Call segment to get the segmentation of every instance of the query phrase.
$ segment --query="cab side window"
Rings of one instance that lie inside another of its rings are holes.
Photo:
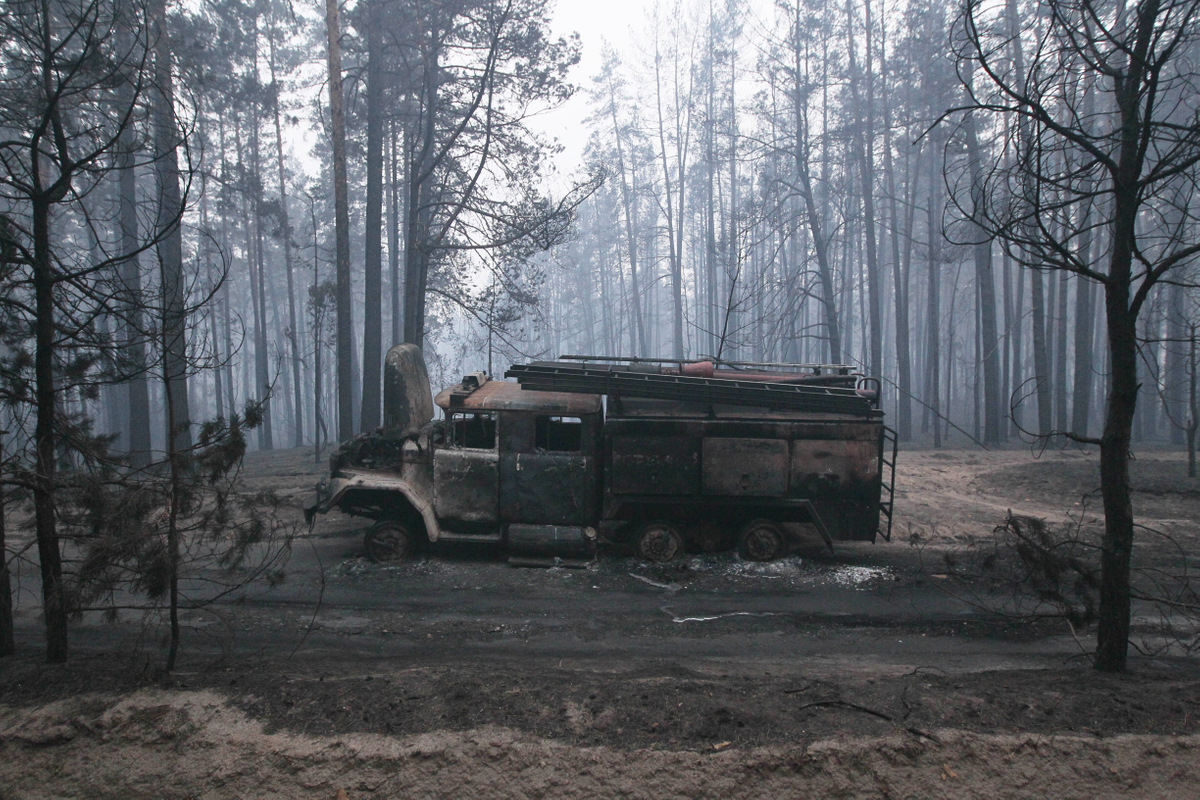
[[[494,449],[496,442],[496,418],[494,414],[488,413],[457,413],[452,415],[449,421],[449,428],[448,445],[455,447],[473,449]]]
[[[539,416],[536,421],[535,430],[535,446],[537,450],[549,452],[580,452],[582,448],[582,419],[578,417],[550,416]]]

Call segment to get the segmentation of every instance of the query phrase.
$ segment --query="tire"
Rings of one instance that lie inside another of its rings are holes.
[[[395,520],[384,520],[375,524],[365,535],[364,544],[368,558],[377,563],[393,563],[407,559],[415,549],[416,537],[411,527],[406,523]]]
[[[634,544],[637,557],[643,561],[654,563],[663,563],[671,561],[683,555],[685,550],[683,537],[677,528],[669,522],[653,521],[642,524],[635,535]]]
[[[783,529],[778,523],[763,519],[756,519],[746,524],[739,535],[738,544],[739,555],[745,560],[759,562],[773,561],[783,556],[786,548],[786,541]]]

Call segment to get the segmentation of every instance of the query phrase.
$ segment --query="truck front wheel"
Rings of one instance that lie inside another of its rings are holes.
[[[668,562],[684,554],[684,542],[682,536],[676,527],[669,523],[661,521],[645,522],[638,530],[634,543],[637,556],[644,561],[656,563]]]
[[[758,519],[750,522],[743,528],[739,538],[738,547],[739,553],[743,559],[760,562],[772,561],[781,557],[785,549],[785,539],[783,530],[778,524],[770,520]]]
[[[367,533],[364,541],[366,553],[371,560],[378,563],[387,563],[400,561],[409,557],[413,551],[416,541],[412,529],[405,523],[394,520],[384,520],[375,524]]]

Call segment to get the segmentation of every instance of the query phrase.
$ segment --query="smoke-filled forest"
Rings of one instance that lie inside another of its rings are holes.
[[[605,46],[598,75],[578,72],[580,41],[551,33],[552,2],[362,3],[334,9],[270,3],[210,3],[171,9],[136,3],[9,4],[5,18],[5,375],[12,434],[32,433],[36,351],[49,345],[58,413],[116,437],[110,449],[136,455],[164,451],[167,377],[177,386],[177,418],[196,425],[260,401],[259,449],[334,441],[379,424],[381,354],[398,341],[423,343],[442,383],[471,368],[500,372],[512,361],[570,353],[849,364],[886,380],[889,411],[903,440],[966,437],[989,445],[1032,434],[1098,435],[1111,371],[1105,306],[1122,102],[1111,75],[1137,44],[1133,12],[1099,4],[743,3],[659,3],[629,21],[636,44],[625,54]],[[1198,318],[1190,286],[1194,115],[1190,5],[1169,4],[1148,21],[1156,85],[1135,118],[1142,163],[1134,186],[1136,233],[1127,304],[1136,304],[1137,380],[1143,387],[1133,437],[1183,442],[1188,427],[1191,330]],[[537,121],[573,94],[586,97],[589,117],[573,121],[588,137],[581,164],[555,165],[559,149]],[[34,265],[49,263],[49,297],[38,295]],[[52,306],[48,341],[39,340],[35,322]]]
[[[885,412],[903,444],[1098,446],[1104,483],[1104,568],[1115,584],[1113,628],[1101,630],[1099,663],[1122,667],[1128,630],[1129,454],[1133,442],[1193,448],[1198,421],[1196,253],[1200,252],[1200,1],[932,0],[663,0],[629,12],[630,47],[600,46],[599,71],[581,70],[582,38],[554,26],[554,0],[360,0],[346,4],[266,0],[4,0],[0,29],[0,408],[6,500],[29,512],[42,573],[51,660],[66,658],[66,615],[124,586],[172,602],[189,532],[231,530],[244,557],[274,522],[232,516],[224,490],[245,449],[324,448],[381,425],[383,355],[396,342],[422,346],[437,390],[471,369],[500,374],[513,362],[577,353],[675,359],[842,364],[882,380]],[[74,582],[67,588],[60,562],[61,537],[99,531]],[[587,110],[568,123],[583,144],[571,160],[544,122],[569,107]],[[162,542],[116,535],[151,518],[166,520]]]
[[[258,797],[1199,797],[1200,511],[1200,0],[0,0],[0,797],[193,798]]]

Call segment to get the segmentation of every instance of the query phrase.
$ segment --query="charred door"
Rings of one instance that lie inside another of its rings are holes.
[[[507,522],[555,525],[592,525],[596,521],[598,493],[596,451],[598,421],[594,415],[575,416],[541,413],[514,413],[505,414],[501,444],[500,491],[500,517]]]
[[[489,523],[498,521],[499,459],[496,446],[497,432],[497,420],[495,414],[488,412],[451,413],[448,420],[446,445],[434,453],[434,489],[436,514],[441,519],[453,522],[474,523]]]

